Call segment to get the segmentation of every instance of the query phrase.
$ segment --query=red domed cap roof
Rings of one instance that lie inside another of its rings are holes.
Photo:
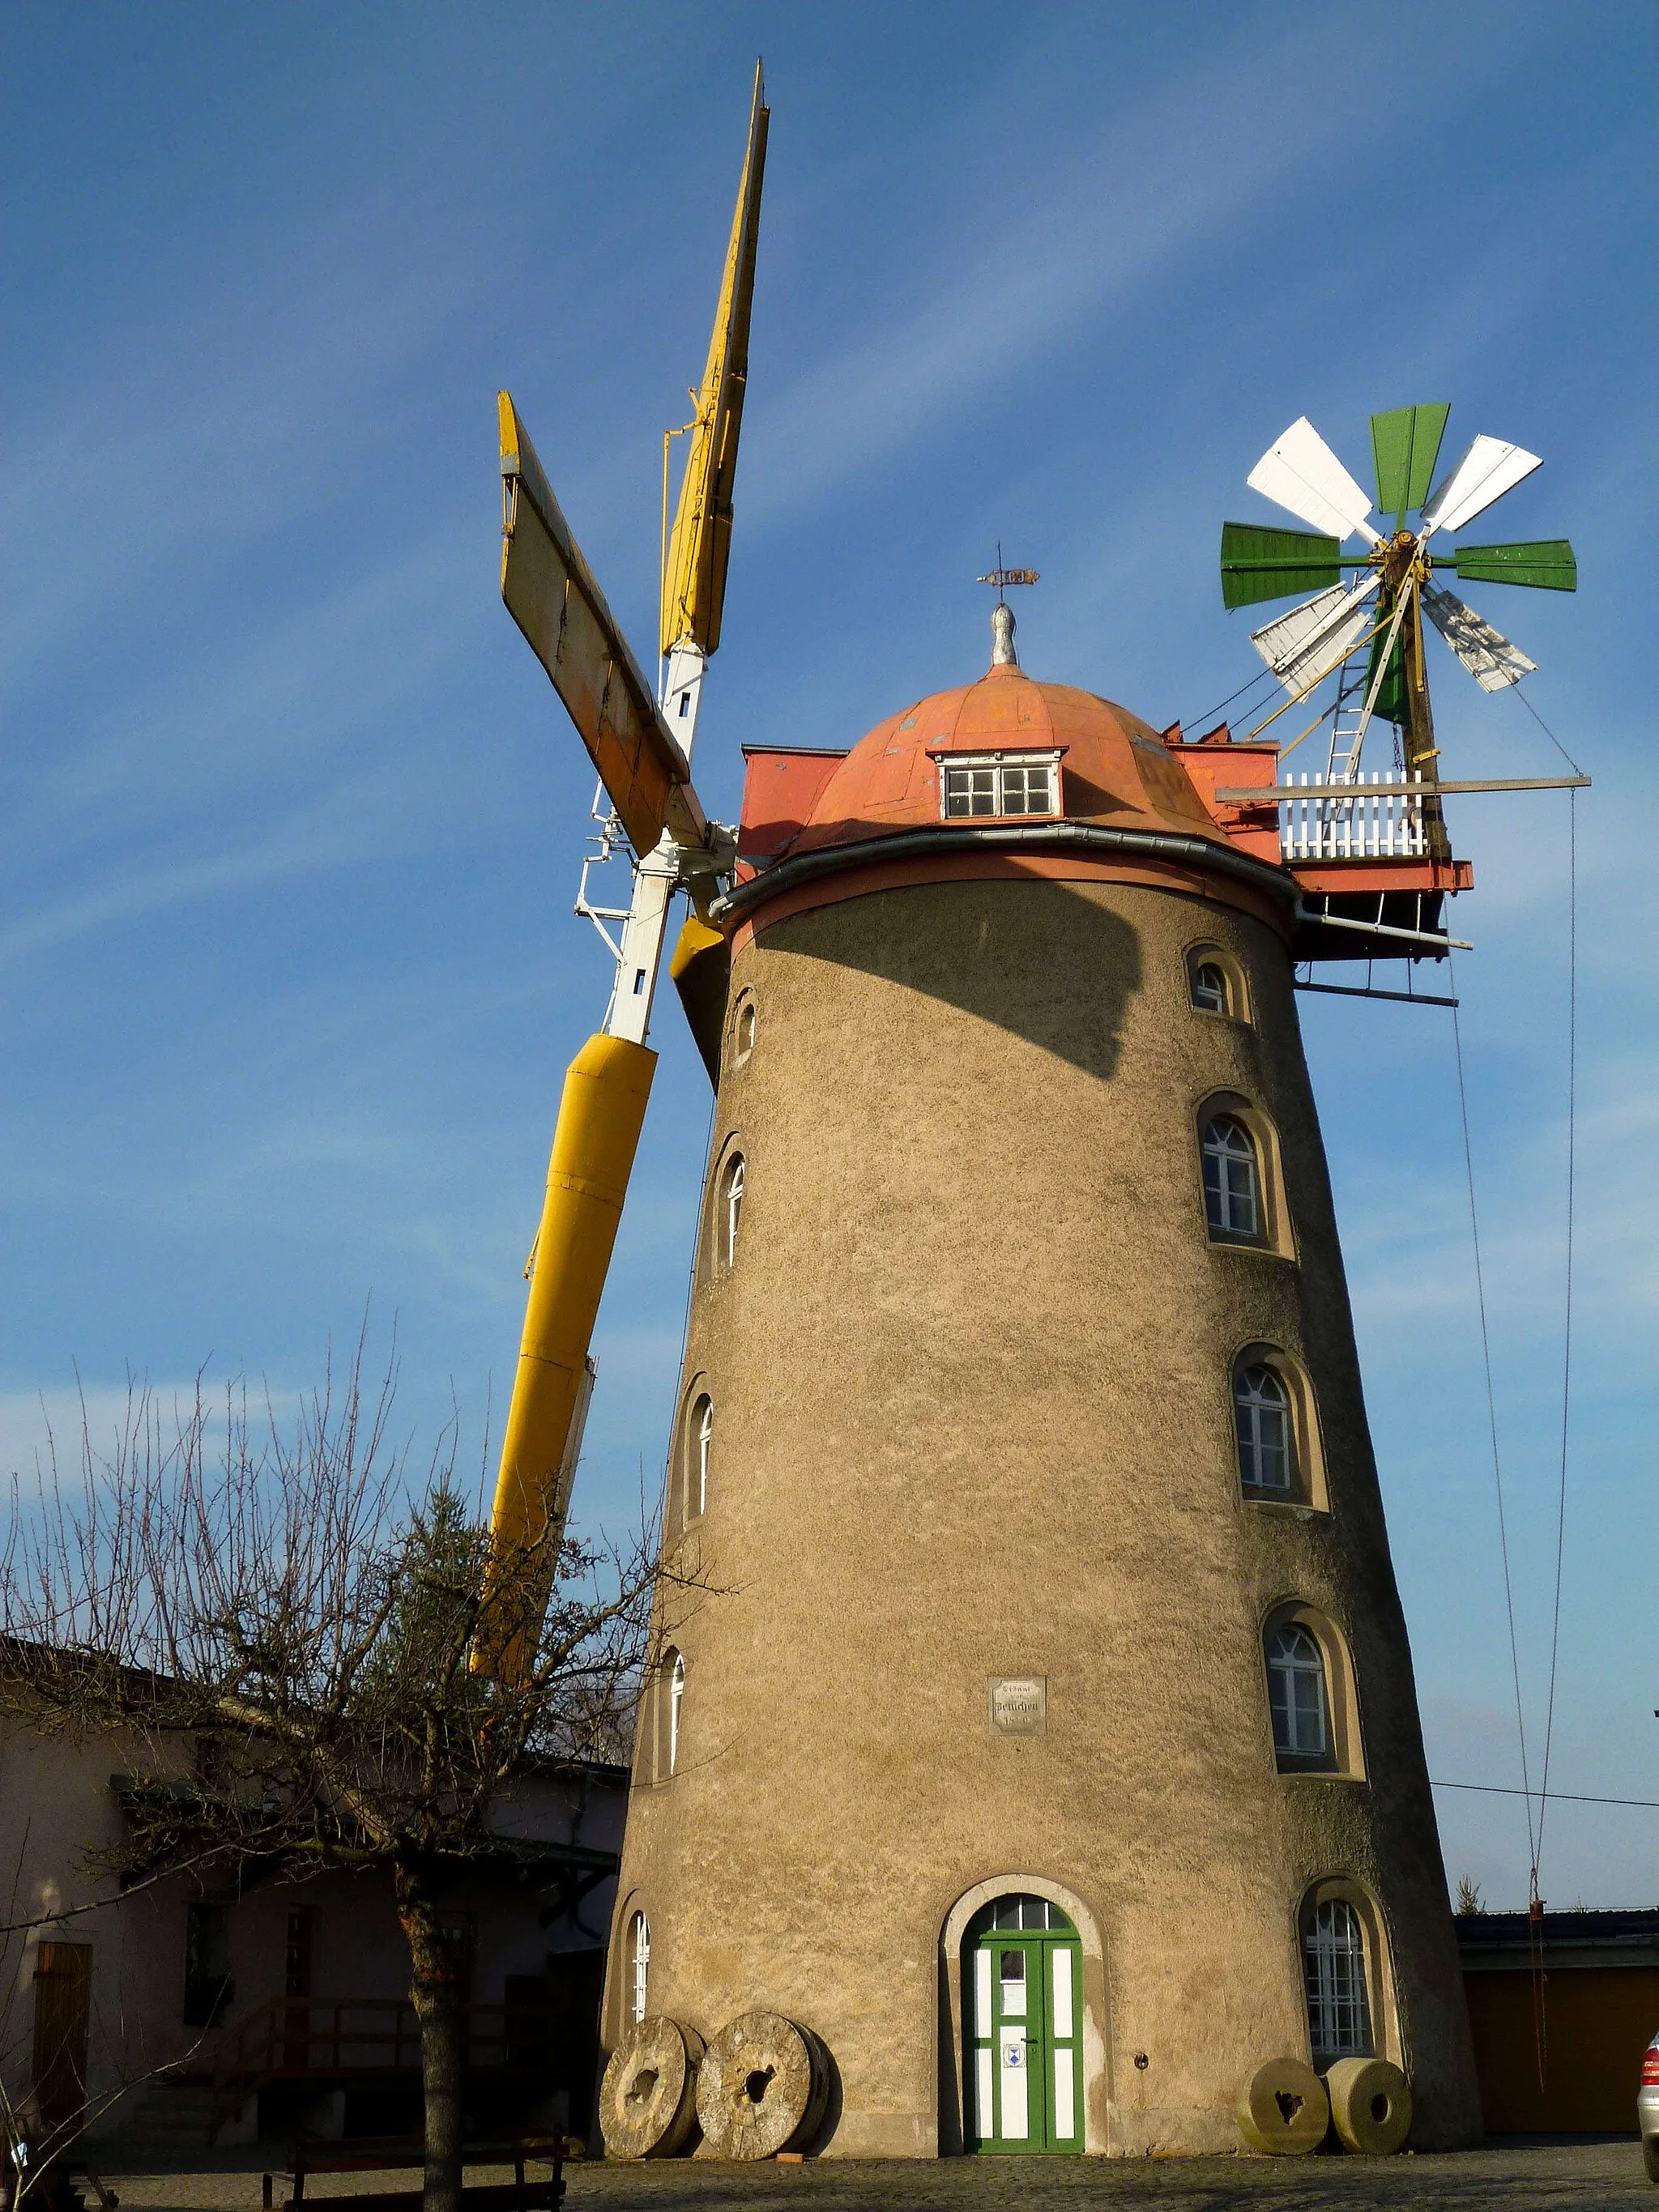
[[[1060,815],[1071,820],[1207,836],[1224,846],[1230,842],[1200,799],[1182,765],[1152,727],[1121,706],[1077,688],[1036,681],[1016,665],[1000,664],[972,684],[930,696],[878,725],[858,743],[824,781],[801,829],[786,849],[793,854],[941,822],[939,767],[951,755],[1057,751],[1060,754]]]

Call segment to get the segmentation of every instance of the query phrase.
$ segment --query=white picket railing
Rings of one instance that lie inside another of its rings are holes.
[[[1280,850],[1286,862],[1422,856],[1425,851],[1421,796],[1414,793],[1375,792],[1367,787],[1379,783],[1397,783],[1404,780],[1396,771],[1388,770],[1368,775],[1363,771],[1354,781],[1354,797],[1281,799]],[[1325,783],[1327,778],[1311,774],[1300,776],[1302,783]]]

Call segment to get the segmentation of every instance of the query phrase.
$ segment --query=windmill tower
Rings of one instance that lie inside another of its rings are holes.
[[[1204,787],[1271,768],[1271,749],[1176,745],[1123,707],[1025,675],[1009,652],[975,684],[908,704],[839,757],[750,747],[738,884],[714,908],[733,945],[730,998],[665,1539],[696,1552],[721,1590],[677,1627],[642,1727],[612,1954],[610,2037],[638,2006],[708,2036],[757,2008],[808,2026],[835,2057],[841,2104],[829,2148],[848,2155],[927,2155],[963,2148],[1139,2151],[1237,2148],[1238,2087],[1267,2061],[1381,2054],[1410,2077],[1423,2142],[1466,2140],[1480,2125],[1452,1931],[1323,1159],[1291,988],[1301,894],[1295,875],[1224,828]],[[1401,868],[1401,889],[1433,896],[1428,860]]]
[[[1303,533],[1229,534],[1223,568],[1242,599],[1316,592],[1257,640],[1294,699],[1334,675],[1342,707],[1370,647],[1358,705],[1317,785],[1282,785],[1277,742],[1160,730],[1109,699],[1027,675],[1000,597],[986,673],[900,708],[844,752],[752,744],[735,840],[697,802],[686,755],[726,559],[737,427],[720,320],[664,600],[667,691],[653,701],[505,399],[506,597],[587,742],[637,866],[607,1030],[573,1066],[556,1144],[519,1388],[545,1417],[510,1425],[495,1513],[507,1546],[558,1524],[568,1490],[587,1339],[649,1083],[644,1025],[674,889],[696,906],[672,965],[717,1092],[665,1503],[662,1637],[644,1696],[605,2004],[606,2145],[633,2154],[704,2144],[719,2154],[1192,2151],[1312,2148],[1333,2106],[1345,2139],[1371,2148],[1469,2141],[1480,2124],[1462,1985],[1321,1139],[1293,1000],[1297,959],[1444,956],[1444,901],[1473,880],[1443,836],[1428,726],[1406,702],[1400,769],[1358,786],[1364,729],[1419,678],[1437,504],[1343,587],[1340,547],[1369,511],[1356,486]],[[759,93],[721,314],[752,269]],[[1452,643],[1503,665],[1514,650],[1462,608]],[[1310,429],[1285,465],[1350,479]],[[509,1634],[480,1663],[516,1664]]]

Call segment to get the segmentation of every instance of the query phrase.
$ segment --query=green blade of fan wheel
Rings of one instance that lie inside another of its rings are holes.
[[[1459,546],[1454,554],[1455,570],[1460,579],[1512,584],[1570,592],[1576,591],[1577,578],[1576,559],[1569,540],[1559,540],[1479,546]]]
[[[1405,669],[1399,636],[1395,637],[1388,666],[1374,702],[1373,714],[1403,728],[1407,720],[1407,702]],[[1365,697],[1376,678],[1379,657],[1389,643],[1395,604],[1386,593],[1379,595],[1377,615],[1382,626],[1371,641],[1366,673]]]
[[[1339,539],[1325,535],[1228,522],[1224,524],[1220,558],[1224,604],[1229,610],[1287,595],[1315,592],[1340,580]]]
[[[1383,514],[1395,514],[1399,527],[1407,511],[1420,508],[1430,495],[1435,465],[1449,410],[1449,403],[1405,407],[1370,416],[1378,508]]]

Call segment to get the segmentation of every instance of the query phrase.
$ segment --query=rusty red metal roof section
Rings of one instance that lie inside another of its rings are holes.
[[[1125,707],[1073,686],[1041,682],[1013,664],[994,665],[974,683],[928,696],[889,716],[845,753],[784,746],[745,746],[746,774],[734,891],[715,910],[722,926],[744,931],[802,908],[945,872],[957,875],[1129,876],[1249,903],[1291,936],[1296,956],[1350,958],[1401,951],[1401,936],[1437,928],[1441,897],[1471,884],[1468,864],[1414,854],[1286,861],[1281,849],[1279,801],[1267,795],[1279,781],[1279,748],[1270,741],[1235,740],[1224,725],[1185,742],[1177,726],[1163,733]],[[951,760],[1022,757],[1058,758],[1056,814],[969,818],[945,813],[940,780]],[[1215,791],[1260,788],[1261,804],[1219,801]],[[1321,901],[1320,917],[1302,909],[1303,894]]]
[[[1158,731],[1127,708],[1077,688],[1036,681],[1018,666],[995,666],[973,684],[924,698],[877,726],[856,744],[823,783],[788,849],[796,854],[941,822],[940,759],[953,755],[1056,751],[1062,760],[1062,813],[1066,819],[1167,830],[1218,838],[1224,836]]]

